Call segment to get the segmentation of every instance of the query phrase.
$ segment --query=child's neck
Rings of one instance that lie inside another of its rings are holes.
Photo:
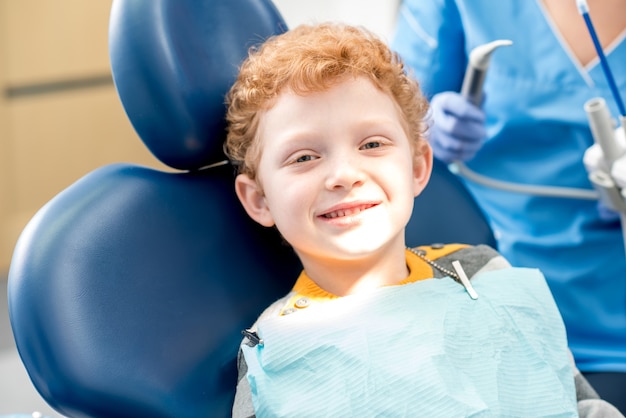
[[[364,292],[384,286],[397,284],[409,276],[404,248],[400,251],[396,251],[383,257],[377,256],[348,261],[344,260],[312,260],[302,256],[302,263],[307,274],[321,289],[338,296],[344,296]]]

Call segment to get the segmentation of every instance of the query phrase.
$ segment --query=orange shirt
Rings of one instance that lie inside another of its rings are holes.
[[[285,315],[307,307],[315,303],[320,303],[340,297],[321,288],[307,275],[305,271],[302,271],[292,290],[295,293],[289,299],[281,311],[281,315]],[[406,262],[410,273],[407,278],[397,284],[401,285],[435,277],[432,268],[429,264],[407,249],[406,252]],[[468,246],[463,244],[449,244],[451,245],[439,246],[435,245],[418,247],[419,250],[425,251],[425,256],[432,261]]]

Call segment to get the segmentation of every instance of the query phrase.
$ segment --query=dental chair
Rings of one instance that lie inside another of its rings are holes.
[[[114,0],[110,23],[110,58],[115,85],[125,110],[138,135],[153,155],[173,170],[162,171],[131,164],[114,164],[95,170],[65,189],[38,211],[19,237],[10,267],[8,284],[9,314],[18,351],[36,389],[51,407],[67,417],[229,417],[236,383],[236,357],[242,333],[271,302],[289,291],[301,268],[298,258],[273,229],[262,228],[247,217],[233,192],[234,170],[225,161],[221,146],[225,136],[224,96],[249,48],[287,27],[270,0]],[[496,246],[486,219],[462,185],[443,164],[436,161],[430,185],[416,200],[414,215],[407,229],[407,244],[412,246],[440,242],[484,243]]]

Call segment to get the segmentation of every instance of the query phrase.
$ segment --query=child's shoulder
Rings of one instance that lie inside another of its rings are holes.
[[[263,311],[255,323],[250,329],[256,331],[257,326],[258,322],[264,319],[279,316],[281,315],[281,311],[283,310],[290,299],[295,295],[295,291],[292,290],[291,292],[279,299],[274,302]]]
[[[447,270],[453,270],[452,261],[459,261],[469,279],[479,273],[489,271],[502,269],[511,267],[510,263],[499,253],[492,247],[485,245],[449,244],[438,244],[434,244],[416,247],[411,249],[412,252],[422,256]],[[446,275],[442,270],[435,268],[433,271],[435,277],[442,277]]]

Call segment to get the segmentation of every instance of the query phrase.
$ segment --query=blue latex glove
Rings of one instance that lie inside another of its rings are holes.
[[[486,136],[485,120],[486,116],[484,111],[456,92],[442,92],[434,96],[431,100],[432,123],[429,140],[435,157],[447,163],[459,160],[466,161],[472,159],[483,143]]]
[[[620,213],[610,208],[601,201],[598,201],[597,208],[600,218],[601,219],[606,222],[615,222],[620,221],[621,217],[620,218]]]

